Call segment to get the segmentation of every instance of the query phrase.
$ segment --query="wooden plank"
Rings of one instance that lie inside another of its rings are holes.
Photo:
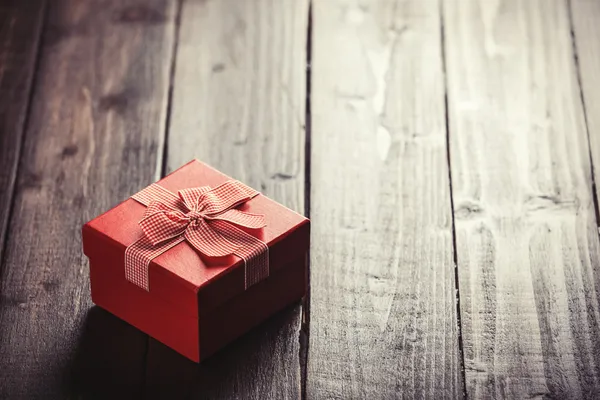
[[[171,171],[193,158],[197,158],[258,189],[272,198],[299,212],[304,212],[305,90],[305,71],[308,13],[308,1],[227,0],[210,2],[192,1],[183,4],[176,65],[168,142],[167,170]],[[254,331],[197,366],[152,340],[148,355],[147,395],[159,397],[177,397],[186,393],[201,398],[295,399],[300,397],[301,383],[299,332],[301,325],[301,305],[296,305],[258,327]]]
[[[314,3],[312,82],[312,101],[311,212],[313,232],[311,254],[311,315],[306,398],[374,399],[404,396],[411,398],[459,398],[463,395],[455,297],[451,206],[446,149],[444,87],[439,6],[437,1],[373,1],[357,4],[340,0],[321,0]]]
[[[452,178],[460,285],[461,315],[464,346],[467,392],[470,398],[597,398],[600,394],[599,278],[600,254],[592,200],[589,152],[573,57],[567,5],[564,0],[490,1],[465,0],[445,2],[446,44]]]
[[[600,19],[600,2],[593,0],[571,0],[570,4],[575,43],[581,80],[581,87],[583,98],[593,166],[594,170],[596,202],[597,223],[600,230],[600,215],[598,203],[600,199],[600,94],[597,89],[600,85],[600,27],[598,23]]]
[[[13,193],[26,113],[28,108],[30,90],[34,72],[34,66],[38,48],[39,38],[43,20],[45,1],[41,0],[24,2],[17,0],[11,0],[0,4],[0,261],[2,256]]]
[[[50,6],[31,112],[17,180],[14,212],[11,221],[0,286],[0,398],[59,398],[90,394],[106,397],[134,397],[141,394],[147,336],[99,309],[88,310],[91,304],[89,289],[87,261],[82,252],[80,234],[82,224],[112,206],[157,178],[165,124],[174,26],[174,2],[161,0],[135,1],[81,1],[53,1]]]

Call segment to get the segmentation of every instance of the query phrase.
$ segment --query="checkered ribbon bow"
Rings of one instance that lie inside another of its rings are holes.
[[[258,195],[260,193],[237,181],[230,180],[214,188],[207,186],[181,190],[176,195],[157,184],[153,184],[131,197],[135,200],[148,207],[139,224],[144,234],[141,238],[126,249],[125,256],[125,270],[127,280],[149,291],[148,266],[153,259],[181,242],[185,241],[199,252],[209,258],[236,255],[245,262],[245,286],[249,287],[267,277],[269,273],[268,254],[268,245],[240,228],[252,230],[263,228],[266,224],[263,215],[247,213],[234,208]]]

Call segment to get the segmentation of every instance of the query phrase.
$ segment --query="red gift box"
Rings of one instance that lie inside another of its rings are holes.
[[[245,261],[235,255],[215,258],[200,254],[186,241],[182,241],[151,260],[147,266],[148,290],[129,281],[125,274],[125,250],[144,236],[140,223],[148,207],[131,198],[83,226],[83,248],[90,261],[90,277],[93,302],[185,356],[197,362],[205,358],[285,306],[304,297],[307,285],[306,257],[309,244],[309,220],[259,193],[236,208],[244,212],[263,215],[266,225],[263,229],[244,230],[268,245],[268,277],[247,288]],[[156,183],[174,194],[183,189],[209,186],[213,189],[232,179],[199,161],[192,161]]]

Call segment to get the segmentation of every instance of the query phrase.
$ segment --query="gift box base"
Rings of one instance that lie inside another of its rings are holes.
[[[93,303],[127,322],[195,362],[201,361],[286,306],[302,298],[306,294],[307,280],[306,259],[302,257],[280,269],[266,279],[214,309],[204,312],[200,303],[198,316],[189,315],[174,305],[159,298],[125,280],[122,270],[97,263],[90,257],[90,277]]]

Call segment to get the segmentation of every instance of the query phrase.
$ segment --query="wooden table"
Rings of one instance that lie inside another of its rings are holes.
[[[1,399],[118,397],[260,399],[523,398],[600,398],[600,258],[598,198],[600,167],[600,1],[594,0],[164,0],[7,0],[0,5],[0,393]],[[312,219],[310,297],[277,315],[199,366],[90,303],[87,260],[81,252],[81,224],[196,156]]]

